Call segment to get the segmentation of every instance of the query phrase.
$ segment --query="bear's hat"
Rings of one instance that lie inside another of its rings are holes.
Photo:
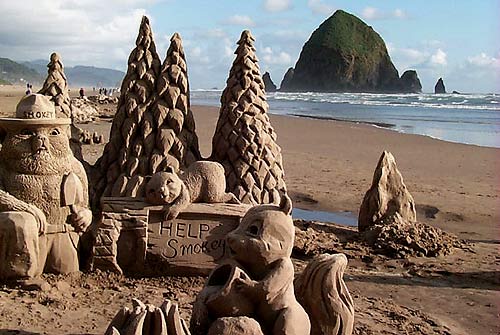
[[[16,108],[16,118],[0,118],[0,125],[7,126],[11,126],[15,125],[24,126],[63,125],[67,125],[71,124],[71,118],[56,118],[56,111],[54,103],[49,99],[51,97],[40,94],[29,94],[21,99]]]

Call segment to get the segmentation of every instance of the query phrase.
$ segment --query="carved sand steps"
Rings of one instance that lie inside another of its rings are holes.
[[[270,123],[264,85],[258,64],[258,60],[255,54],[254,39],[249,31],[245,30],[242,34],[235,52],[236,56],[229,74],[226,87],[222,94],[220,113],[215,133],[212,140],[212,152],[211,159],[220,162],[225,168],[227,184],[227,191],[232,192],[241,202],[250,204],[279,203],[281,193],[286,193],[286,186],[284,180],[284,171],[282,161],[281,150],[276,141],[277,135]]]

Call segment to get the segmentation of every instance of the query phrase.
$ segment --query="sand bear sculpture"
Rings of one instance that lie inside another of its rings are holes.
[[[146,201],[153,204],[162,205],[169,205],[168,213],[165,217],[170,220],[176,218],[179,213],[191,203],[197,203],[201,202],[210,203],[239,203],[239,200],[231,193],[225,191],[226,187],[224,169],[220,163],[208,161],[198,161],[193,163],[184,171],[179,174],[176,173],[172,167],[167,167],[165,171],[159,172],[153,175],[146,186]]]
[[[82,165],[72,154],[69,143],[69,131],[70,119],[55,118],[55,107],[48,97],[32,93],[21,100],[16,109],[16,118],[0,118],[0,130],[2,145],[0,152],[0,277],[9,278],[27,278],[36,276],[43,272],[64,273],[79,271],[78,254],[79,233],[86,231],[92,220],[92,214],[88,207],[88,185],[86,174]]]
[[[210,334],[210,328],[216,324],[220,327],[220,322],[214,323],[218,318],[232,318],[231,327],[235,329],[239,321],[246,317],[251,317],[259,323],[263,334],[309,335],[310,331],[310,323],[308,315],[297,301],[294,294],[294,268],[290,258],[292,251],[295,232],[291,215],[292,204],[288,196],[283,196],[280,205],[260,205],[252,208],[246,213],[237,229],[228,234],[227,243],[231,253],[230,261],[216,268],[209,277],[206,285],[198,296],[193,308],[193,314],[191,320],[191,330],[194,335]]]

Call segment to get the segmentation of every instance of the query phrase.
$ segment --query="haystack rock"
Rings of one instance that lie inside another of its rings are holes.
[[[397,214],[403,219],[408,222],[416,222],[416,213],[415,204],[413,198],[407,189],[402,176],[398,169],[393,155],[389,151],[384,151],[381,156],[375,170],[371,187],[366,193],[360,208],[358,222],[358,230],[362,232],[377,224],[380,224],[386,221],[391,217]]]
[[[403,73],[403,74],[400,79],[400,84],[401,92],[406,93],[421,93],[422,91],[422,86],[417,74],[418,73],[414,70],[408,70]]]
[[[313,33],[302,49],[299,59],[296,64],[292,80],[279,89],[286,91],[308,91],[331,92],[345,91],[356,92],[390,92],[399,90],[399,75],[388,54],[385,43],[378,33],[357,17],[338,9],[334,14],[320,25]]]
[[[229,74],[227,85],[222,94],[220,114],[212,141],[212,152],[211,159],[219,162],[224,166],[227,184],[227,191],[233,193],[241,202],[252,204],[279,203],[281,197],[280,193],[286,193],[282,160],[281,150],[276,141],[277,135],[270,123],[264,85],[260,72],[257,58],[255,54],[254,39],[249,31],[243,31],[236,52],[236,56]]]
[[[294,74],[294,68],[292,67],[290,67],[285,74],[281,82],[280,86],[280,90],[283,90],[284,87],[288,87],[290,84],[293,78]]]
[[[160,73],[161,67],[161,62],[157,54],[148,18],[143,16],[136,42],[136,46],[129,56],[127,73],[122,83],[120,98],[111,128],[109,141],[105,147],[102,157],[95,164],[97,175],[93,177],[95,187],[94,206],[99,207],[100,196],[138,196],[145,183],[143,176],[149,173],[152,164],[151,155],[156,144],[156,135],[153,131],[158,125],[151,110],[156,98],[156,80]]]
[[[435,94],[445,94],[446,92],[445,86],[442,78],[439,78],[435,86],[434,90]]]
[[[275,92],[277,89],[276,85],[273,82],[270,76],[269,72],[265,72],[262,78],[264,82],[265,90],[267,92]]]

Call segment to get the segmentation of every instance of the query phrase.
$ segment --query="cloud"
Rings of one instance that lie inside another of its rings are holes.
[[[430,60],[429,60],[431,65],[444,66],[448,65],[447,64],[447,55],[441,48],[437,49],[435,53],[431,55]]]
[[[483,52],[478,55],[470,57],[467,58],[467,63],[471,66],[477,67],[479,68],[495,70],[500,70],[500,53],[495,57],[489,56],[485,53]]]
[[[147,0],[125,0],[127,6],[122,6],[123,2],[116,0],[107,1],[93,0],[66,1],[61,0],[27,0],[22,2],[18,1],[0,1],[0,10],[2,17],[0,24],[0,48],[2,56],[17,60],[48,59],[51,52],[56,51],[60,53],[63,60],[69,60],[68,65],[85,64],[117,68],[116,64],[123,64],[120,68],[125,69],[128,55],[134,43],[142,16],[147,14],[147,8],[157,1]]]
[[[333,6],[325,3],[321,0],[308,0],[308,7],[312,10],[313,14],[320,15],[332,15],[336,8]]]
[[[396,19],[407,19],[408,15],[404,10],[400,9],[396,9],[392,11],[382,11],[374,7],[366,7],[362,10],[361,15],[361,17],[367,20],[373,20]]]
[[[264,0],[264,9],[270,12],[279,12],[287,10],[291,8],[291,0]]]
[[[264,47],[261,52],[263,55],[262,59],[264,64],[269,65],[289,65],[293,62],[292,61],[291,55],[284,51],[276,52],[275,53],[271,47]]]
[[[230,17],[223,23],[230,25],[237,25],[242,26],[251,27],[255,26],[255,23],[249,16],[245,15],[234,15]]]

